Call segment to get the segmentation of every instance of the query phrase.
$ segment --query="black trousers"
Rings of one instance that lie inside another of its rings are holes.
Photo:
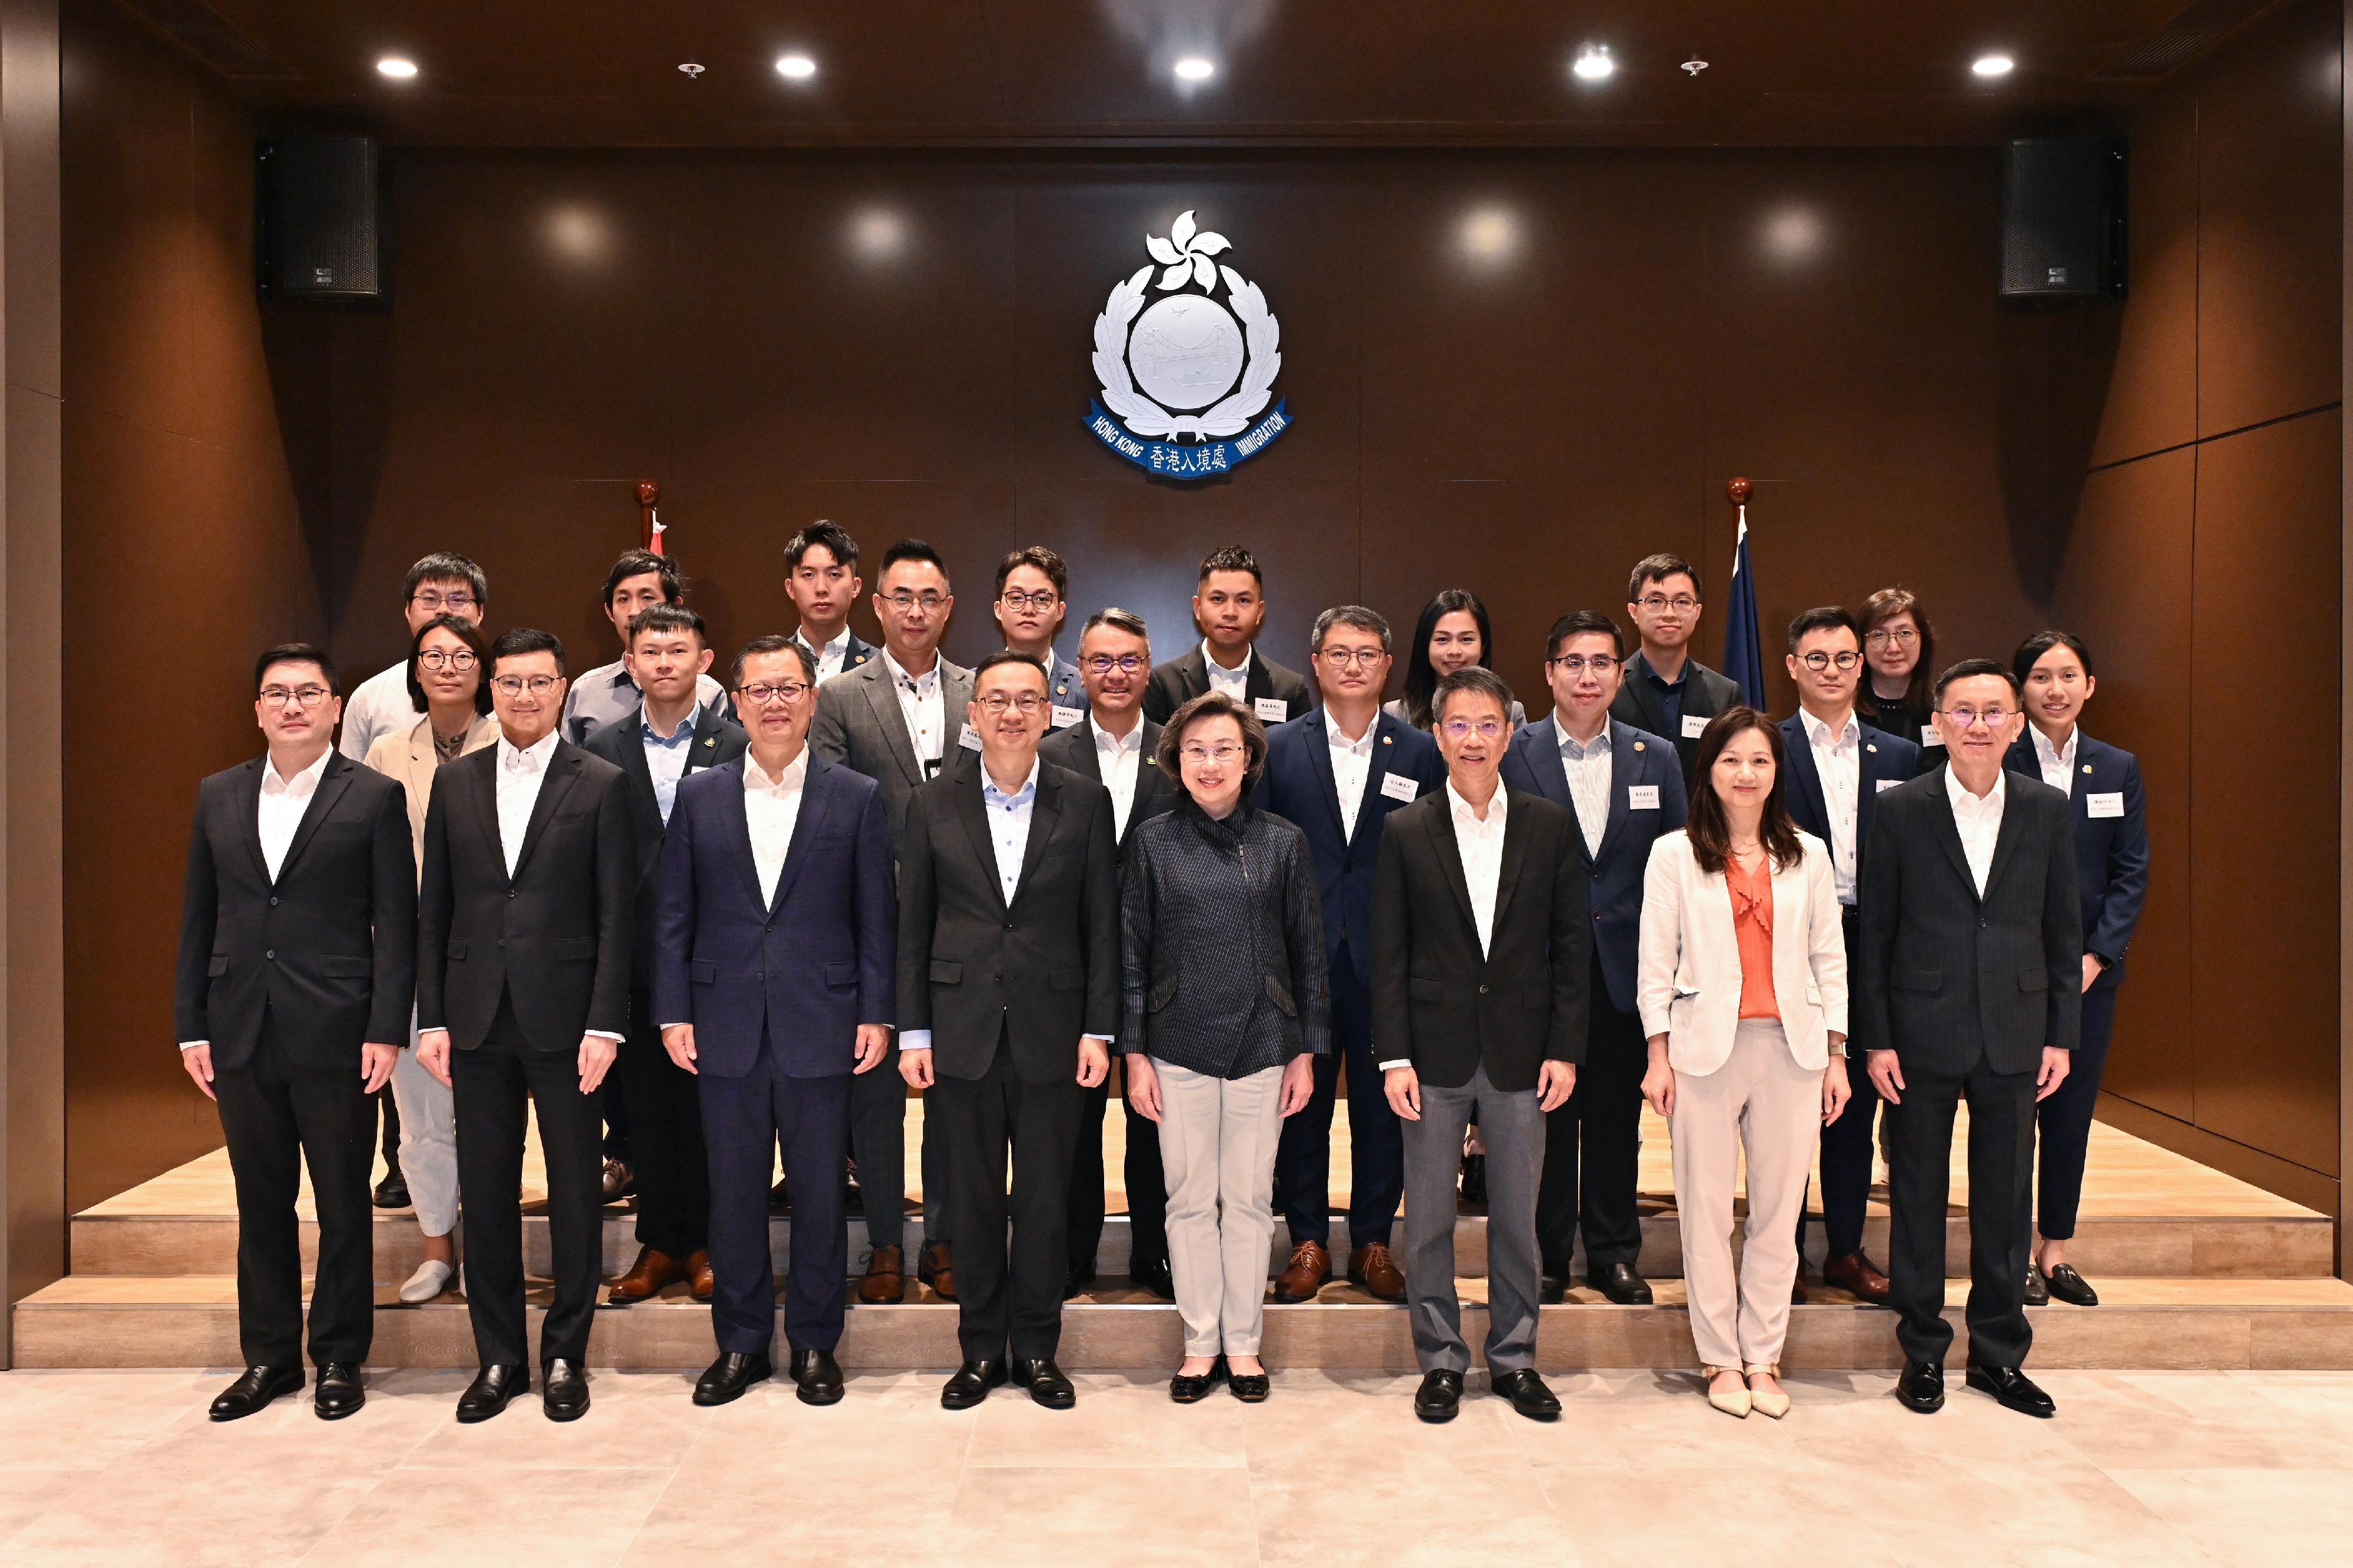
[[[1590,1274],[1615,1263],[1636,1264],[1642,1246],[1637,1196],[1642,1099],[1640,1088],[1649,1058],[1639,1016],[1613,1006],[1597,953],[1590,969],[1588,1050],[1571,1097],[1546,1116],[1546,1151],[1537,1199],[1536,1226],[1544,1275],[1567,1279],[1581,1225]]]
[[[1877,1148],[1876,1131],[1883,1101],[1869,1077],[1865,1052],[1851,1051],[1846,1061],[1851,1097],[1838,1121],[1822,1128],[1820,1137],[1820,1177],[1826,1258],[1839,1258],[1862,1251],[1872,1176]],[[1842,909],[1842,925],[1847,952],[1857,952],[1859,929],[1855,907]],[[1798,1229],[1799,1253],[1803,1265],[1806,1216],[1801,1204]]]
[[[2079,1043],[2073,1053],[2069,1075],[2059,1089],[2037,1107],[2040,1144],[2037,1228],[2044,1238],[2066,1241],[2074,1234],[2084,1174],[2089,1132],[2114,1022],[2118,984],[2102,984],[2083,995]]]
[[[722,1353],[767,1354],[773,1343],[776,1311],[768,1205],[772,1151],[779,1151],[793,1201],[784,1324],[791,1347],[832,1351],[840,1340],[847,1301],[848,1249],[841,1173],[846,1150],[850,1074],[797,1079],[783,1074],[765,1038],[750,1073],[737,1079],[705,1073],[697,1078],[708,1154],[710,1258],[713,1274],[712,1326]]]
[[[381,1148],[388,1175],[400,1173],[399,1147],[401,1132],[397,1103],[388,1081],[373,1098],[381,1115]]]
[[[904,1247],[904,1152],[908,1089],[899,1071],[899,1051],[894,1040],[877,1068],[851,1078],[848,1110],[849,1149],[858,1163],[869,1247]],[[951,1242],[955,1225],[945,1197],[948,1183],[941,1144],[931,1135],[928,1100],[921,1163],[925,1240],[944,1243]],[[793,1202],[797,1206],[800,1191],[793,1186]]]
[[[619,1053],[616,1069],[631,1109],[629,1124],[637,1184],[637,1241],[680,1259],[706,1247],[710,1222],[711,1193],[697,1076],[680,1069],[670,1058],[650,1014],[650,994],[640,992],[632,995],[630,1032]]]
[[[1076,1139],[1068,1201],[1068,1240],[1071,1268],[1090,1274],[1095,1267],[1106,1211],[1102,1129],[1109,1103],[1109,1076],[1093,1089],[1082,1089],[1082,1119]],[[1122,1099],[1125,1127],[1124,1170],[1131,1231],[1131,1272],[1139,1264],[1166,1261],[1165,1173],[1160,1154],[1157,1126]]]
[[[348,1066],[327,1068],[296,1065],[280,1046],[273,1016],[266,1012],[258,1045],[249,1059],[235,1068],[216,1068],[214,1085],[233,1175],[238,1212],[237,1288],[241,1353],[246,1364],[296,1369],[302,1365],[301,1263],[296,1204],[302,1164],[309,1166],[321,1234],[309,1328],[309,1348],[314,1363],[364,1363],[373,1334],[373,1215],[369,1187],[375,1133],[374,1103],[363,1089],[355,1039]]]
[[[601,1152],[603,1157],[632,1164],[634,1161],[634,1145],[628,1098],[617,1068],[600,1087],[601,1116],[604,1128]]]
[[[554,1295],[541,1329],[541,1361],[584,1361],[601,1284],[600,1093],[580,1093],[576,1048],[531,1050],[515,1022],[510,998],[502,995],[492,1026],[480,1047],[451,1052],[464,1245],[465,1289],[480,1361],[484,1365],[529,1365],[520,1195],[528,1097],[535,1108],[545,1167]]]
[[[1384,1077],[1372,1053],[1369,981],[1345,941],[1331,960],[1333,1050],[1314,1059],[1314,1089],[1308,1104],[1282,1123],[1275,1163],[1275,1206],[1285,1221],[1293,1246],[1309,1239],[1324,1244],[1330,1234],[1331,1124],[1344,1063],[1350,1118],[1351,1189],[1347,1215],[1351,1248],[1389,1244],[1405,1185],[1402,1127],[1385,1098]]]
[[[1058,1348],[1067,1253],[1067,1187],[1082,1113],[1082,1092],[1073,1078],[1040,1084],[1023,1081],[1014,1068],[1010,1044],[1001,1038],[989,1069],[976,1080],[939,1077],[927,1095],[927,1114],[945,1135],[949,1205],[957,1241],[955,1253],[960,1339],[966,1360],[989,1360],[1010,1353],[1018,1360],[1052,1357]],[[1012,1163],[1009,1203],[1006,1181],[1008,1153]]]
[[[1972,1362],[1989,1366],[2022,1365],[2032,1338],[2024,1310],[2024,1279],[2031,1237],[2030,1185],[2033,1146],[2035,1073],[1996,1073],[1982,1061],[1964,1075],[1951,1076],[1905,1063],[1901,1100],[1886,1108],[1891,1184],[1891,1304],[1899,1312],[1898,1339],[1909,1359],[1942,1363],[1954,1334],[1943,1317],[1950,1150],[1957,1106],[1965,1097],[1970,1108],[1968,1160],[1972,1282],[1966,1310]]]

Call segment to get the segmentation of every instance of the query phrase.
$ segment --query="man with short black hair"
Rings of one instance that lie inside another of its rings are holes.
[[[1307,710],[1308,694],[1304,678],[1256,653],[1254,646],[1265,618],[1265,599],[1261,568],[1250,552],[1238,545],[1214,550],[1201,563],[1192,606],[1194,618],[1204,637],[1200,645],[1154,669],[1142,708],[1146,718],[1162,724],[1186,701],[1214,689],[1250,708],[1263,723],[1275,726]]]
[[[403,606],[407,627],[403,647],[412,642],[427,621],[446,613],[480,625],[487,606],[487,580],[482,569],[469,558],[452,552],[435,552],[412,564],[404,582]],[[338,751],[353,761],[364,761],[369,747],[381,735],[412,727],[424,714],[408,688],[409,665],[405,651],[403,658],[362,682],[344,703]]]
[[[1668,740],[1676,752],[1687,793],[1692,784],[1698,739],[1709,718],[1745,700],[1736,683],[1690,657],[1690,639],[1702,614],[1702,595],[1698,572],[1681,556],[1660,552],[1637,563],[1630,577],[1628,610],[1639,634],[1640,650],[1624,663],[1621,683],[1611,710],[1620,721]]]
[[[1050,733],[1075,726],[1084,715],[1083,689],[1077,668],[1060,658],[1052,646],[1066,616],[1068,573],[1061,556],[1046,547],[1032,545],[1007,554],[997,568],[994,613],[1008,649],[1035,658],[1049,672]]]
[[[860,551],[855,540],[843,529],[828,520],[819,520],[798,531],[786,545],[786,591],[801,620],[792,638],[811,654],[819,684],[873,658],[881,651],[857,637],[848,623],[863,584],[858,572]]]
[[[673,559],[641,549],[624,552],[608,571],[600,601],[623,648],[625,657],[586,672],[571,683],[563,715],[563,733],[573,744],[583,745],[597,730],[626,718],[638,708],[641,695],[630,673],[627,658],[630,625],[641,611],[658,605],[682,605],[687,587]],[[696,706],[724,710],[724,692],[717,681],[705,673],[696,679]]]

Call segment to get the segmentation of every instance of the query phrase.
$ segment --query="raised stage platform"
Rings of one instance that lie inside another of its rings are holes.
[[[2329,1218],[2102,1124],[2094,1129],[2083,1216],[2069,1256],[2102,1292],[2102,1307],[2036,1309],[2034,1365],[2044,1368],[2353,1369],[2353,1287],[2331,1277],[2333,1241]],[[238,1362],[234,1288],[236,1219],[226,1154],[216,1152],[83,1212],[72,1224],[71,1276],[19,1303],[13,1318],[17,1364],[28,1367],[227,1366]],[[1654,1307],[1616,1308],[1580,1285],[1567,1305],[1545,1309],[1538,1353],[1543,1369],[1686,1366],[1694,1361],[1683,1300],[1681,1250],[1663,1122],[1647,1118],[1643,1153],[1644,1270],[1657,1289]],[[1105,1126],[1112,1215],[1099,1257],[1100,1284],[1066,1308],[1062,1363],[1072,1369],[1158,1368],[1175,1363],[1181,1338],[1174,1306],[1129,1285],[1118,1113]],[[1404,1310],[1335,1282],[1314,1303],[1269,1307],[1266,1355],[1273,1365],[1409,1371],[1414,1364]],[[378,1212],[375,1249],[379,1300],[374,1364],[461,1368],[475,1361],[462,1295],[454,1291],[419,1308],[399,1304],[394,1291],[420,1257],[415,1218],[406,1211]],[[655,1302],[599,1310],[590,1352],[595,1364],[645,1368],[699,1368],[713,1354],[707,1309],[679,1291]],[[904,1306],[853,1308],[839,1358],[854,1368],[947,1368],[957,1362],[954,1306],[919,1289]],[[1785,1364],[1808,1369],[1892,1368],[1900,1364],[1891,1315],[1816,1285],[1809,1304],[1794,1310]],[[1464,1212],[1456,1222],[1467,1331],[1475,1344],[1483,1331],[1484,1217]],[[1947,1270],[1967,1273],[1966,1173],[1957,1135]],[[535,1138],[526,1151],[526,1247],[535,1273],[546,1267],[546,1226],[536,1215],[540,1165]],[[637,1251],[627,1204],[607,1211],[604,1237],[607,1274],[625,1269]],[[1884,1184],[1875,1191],[1866,1247],[1885,1261]],[[1345,1201],[1345,1106],[1335,1128],[1335,1203]],[[917,1193],[920,1103],[911,1103],[909,1194]],[[1948,1314],[1958,1327],[1966,1278],[1948,1281]],[[864,1222],[851,1220],[852,1262],[865,1252]],[[791,1218],[771,1222],[780,1261]],[[1819,1265],[1820,1229],[1812,1226],[1809,1273]],[[1334,1251],[1345,1258],[1345,1226],[1335,1223]],[[306,1257],[316,1243],[304,1194]]]

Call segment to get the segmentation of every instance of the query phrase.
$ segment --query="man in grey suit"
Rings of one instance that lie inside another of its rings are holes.
[[[954,608],[953,589],[937,553],[928,543],[909,538],[892,545],[883,556],[871,602],[884,637],[884,653],[819,685],[807,742],[814,754],[877,781],[895,864],[902,847],[910,797],[919,784],[969,764],[979,739],[965,721],[973,693],[973,672],[942,658],[937,650]],[[859,1170],[871,1255],[856,1299],[865,1304],[897,1302],[905,1295],[903,1187],[906,1087],[899,1078],[895,1046],[881,1069],[858,1076],[850,1092],[850,1148]],[[917,1277],[945,1299],[955,1299],[941,1142],[926,1134],[923,1153],[924,1245]]]
[[[1906,1362],[1896,1393],[1907,1408],[1929,1414],[1944,1404],[1943,1360],[1954,1332],[1942,1315],[1951,1136],[1958,1100],[1968,1099],[1971,1258],[1967,1383],[2011,1409],[2048,1418],[2054,1405],[2021,1370],[2031,1339],[2024,1310],[2036,1106],[2065,1080],[2080,1027],[2082,941],[2072,803],[2064,793],[2021,774],[2004,775],[2003,759],[2022,721],[2019,685],[2010,670],[1989,659],[1968,659],[1948,668],[1937,680],[1936,722],[1949,761],[1878,796],[1861,866],[1852,1041],[1866,1049],[1870,1077],[1887,1106],[1883,1123],[1891,1173],[1890,1295]]]

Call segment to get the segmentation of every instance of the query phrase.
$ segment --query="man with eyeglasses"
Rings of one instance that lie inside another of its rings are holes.
[[[994,613],[1008,649],[1036,658],[1049,671],[1050,733],[1075,727],[1084,715],[1081,671],[1056,653],[1052,643],[1065,619],[1068,574],[1064,561],[1054,552],[1042,546],[1029,546],[1010,552],[998,566]]]
[[[1085,721],[1044,740],[1039,752],[1045,762],[1101,784],[1110,792],[1118,858],[1123,871],[1134,827],[1175,807],[1179,786],[1155,764],[1162,727],[1142,716],[1141,701],[1151,665],[1147,627],[1139,616],[1113,606],[1090,616],[1081,634],[1078,664],[1088,708]],[[1165,1299],[1175,1299],[1166,1234],[1166,1182],[1156,1124],[1123,1101],[1125,1127],[1124,1170],[1129,1216],[1131,1279]],[[1109,1080],[1086,1091],[1071,1180],[1068,1210],[1070,1269],[1064,1290],[1066,1300],[1094,1281],[1106,1207],[1102,1127],[1109,1095]]]
[[[1262,575],[1258,563],[1247,549],[1229,545],[1212,552],[1201,563],[1191,608],[1203,642],[1154,670],[1144,700],[1144,714],[1156,723],[1164,723],[1182,703],[1210,690],[1217,690],[1249,708],[1265,725],[1277,725],[1307,710],[1308,694],[1303,677],[1257,653],[1254,645],[1265,620],[1266,606]]]
[[[868,663],[881,651],[861,639],[849,628],[849,617],[864,584],[858,574],[859,546],[845,529],[821,519],[797,531],[786,546],[786,592],[801,620],[793,638],[812,655],[819,684],[844,670]]]
[[[1668,740],[1675,751],[1687,791],[1691,784],[1699,738],[1709,718],[1745,700],[1738,685],[1690,656],[1690,640],[1703,611],[1699,574],[1681,556],[1660,552],[1639,562],[1630,574],[1628,608],[1641,642],[1638,652],[1625,663],[1612,712],[1620,721]]]
[[[1404,719],[1379,710],[1392,660],[1392,631],[1383,616],[1352,604],[1323,611],[1311,633],[1311,664],[1324,703],[1291,723],[1271,727],[1255,804],[1297,826],[1307,841],[1323,909],[1335,1049],[1314,1057],[1314,1092],[1304,1109],[1282,1121],[1275,1163],[1275,1201],[1288,1228],[1291,1254],[1273,1288],[1277,1302],[1312,1300],[1331,1275],[1331,1123],[1344,1063],[1348,1092],[1351,1177],[1346,1279],[1380,1300],[1404,1300],[1407,1282],[1391,1252],[1394,1222],[1405,1184],[1402,1132],[1373,1058],[1371,905],[1383,835],[1390,814],[1443,784],[1446,768],[1432,737]]]
[[[447,613],[480,625],[487,607],[487,579],[480,567],[464,555],[438,551],[416,561],[405,579],[403,604],[406,626],[406,644],[412,644],[425,624]],[[353,761],[364,761],[369,747],[383,734],[411,729],[424,714],[407,688],[408,662],[406,657],[359,684],[343,706],[343,723],[336,749]]]
[[[942,1390],[947,1409],[971,1408],[1010,1379],[1046,1408],[1071,1408],[1075,1391],[1056,1363],[1068,1259],[1067,1189],[1085,1091],[1104,1081],[1122,1002],[1117,854],[1109,793],[1100,784],[1039,759],[1050,703],[1044,668],[1024,654],[992,653],[977,666],[968,719],[980,741],[979,766],[956,769],[913,793],[901,856],[897,1001],[902,1074],[909,1085],[928,1091],[927,1112],[943,1133],[957,1245],[960,1368]]]
[[[900,854],[911,798],[926,780],[966,771],[981,740],[966,721],[973,691],[973,672],[944,658],[938,650],[954,608],[953,588],[936,551],[921,540],[904,539],[883,554],[871,605],[885,638],[883,656],[819,684],[807,742],[815,754],[873,778],[879,786],[894,858]],[[861,1304],[897,1302],[905,1299],[903,1170],[907,1096],[892,1055],[881,1071],[860,1076],[850,1089],[850,1148],[860,1176],[859,1199],[871,1250],[856,1295]],[[955,1300],[957,1289],[951,1249],[952,1225],[937,1142],[926,1130],[921,1155],[924,1243],[915,1277],[944,1299]]]
[[[702,616],[683,605],[663,603],[640,610],[632,623],[624,662],[643,700],[629,716],[592,734],[583,750],[620,768],[628,780],[638,848],[638,895],[628,1036],[619,1053],[616,1074],[629,1104],[628,1122],[638,1196],[636,1262],[609,1288],[607,1304],[627,1306],[650,1299],[673,1283],[685,1280],[696,1300],[710,1300],[714,1282],[707,1246],[712,1200],[697,1086],[691,1073],[678,1069],[666,1051],[653,1013],[654,909],[660,854],[678,793],[687,776],[730,762],[745,750],[745,731],[718,707],[698,707],[698,685],[713,662]]]
[[[1782,792],[1795,825],[1829,845],[1848,952],[1857,944],[1861,850],[1868,838],[1876,796],[1919,773],[1917,745],[1859,721],[1856,696],[1865,673],[1858,621],[1841,605],[1805,610],[1788,626],[1786,668],[1799,692],[1799,711],[1780,723],[1787,765]],[[1841,1046],[1832,1052],[1845,1057],[1852,1096],[1842,1115],[1820,1131],[1820,1165],[1825,1252],[1822,1280],[1870,1303],[1886,1304],[1890,1282],[1862,1250],[1863,1230],[1876,1146],[1877,1096],[1858,1056]],[[1799,1223],[1800,1271],[1794,1291],[1803,1298],[1804,1215]]]
[[[658,605],[681,605],[686,596],[685,584],[674,559],[645,550],[625,551],[609,569],[601,601],[623,649],[623,658],[584,672],[571,686],[564,708],[564,733],[574,744],[582,745],[603,727],[621,722],[638,709],[642,695],[632,674],[628,655],[632,623],[640,613]],[[717,681],[705,672],[695,682],[696,706],[725,713],[724,692]]]
[[[1683,827],[1688,811],[1683,774],[1667,741],[1626,721],[1617,706],[1625,665],[1620,627],[1602,613],[1580,610],[1563,616],[1551,628],[1546,668],[1553,710],[1515,735],[1502,768],[1506,784],[1570,809],[1577,824],[1576,846],[1587,878],[1591,934],[1586,1045],[1576,1094],[1547,1113],[1546,1148],[1536,1214],[1545,1301],[1566,1300],[1577,1239],[1582,1231],[1588,1283],[1617,1305],[1651,1305],[1654,1293],[1639,1271],[1641,1236],[1637,1196],[1646,1039],[1637,1009],[1636,973],[1645,876],[1653,842]]]
[[[1943,1317],[1951,1144],[1957,1103],[1967,1099],[1971,1254],[1967,1383],[2011,1410],[2048,1418],[2055,1405],[2021,1371],[2032,1338],[2025,1312],[2035,1107],[2065,1081],[2080,1027],[2082,920],[2071,800],[2062,791],[2003,766],[2022,719],[2020,686],[2010,669],[1989,659],[1963,659],[1936,681],[1936,719],[1948,762],[1880,795],[1862,859],[1852,1044],[1866,1050],[1873,1084],[1884,1101],[1890,1176],[1890,1279],[1905,1365],[1895,1392],[1907,1409],[1930,1414],[1945,1403],[1944,1360],[1954,1332]]]
[[[339,713],[332,663],[314,646],[289,643],[266,650],[256,663],[257,715],[267,753],[202,781],[189,844],[174,1016],[183,1068],[219,1111],[238,1208],[237,1305],[243,1373],[210,1406],[216,1422],[247,1416],[304,1384],[300,1227],[294,1205],[307,1161],[320,1234],[307,1343],[318,1373],[313,1408],[322,1419],[352,1415],[365,1399],[360,1374],[372,1342],[374,1302],[369,1178],[374,1093],[388,1082],[405,1037],[416,962],[416,881],[405,791],[396,781],[337,754],[330,742]]]
[[[601,1279],[600,1089],[628,1027],[638,863],[626,774],[562,738],[559,722],[567,687],[562,643],[548,632],[517,628],[492,644],[490,674],[500,741],[439,770],[427,810],[419,903],[418,1062],[454,1091],[462,1211],[465,1289],[480,1367],[457,1405],[460,1423],[488,1420],[530,1387],[520,1188],[528,1097],[544,1157],[553,1295],[539,1336],[543,1411],[552,1421],[577,1419],[589,1406],[585,1358]]]
[[[833,1354],[843,1331],[848,1259],[840,1173],[846,1153],[850,1084],[881,1069],[894,1016],[896,906],[887,829],[874,781],[811,753],[804,741],[815,703],[816,663],[801,642],[771,635],[748,643],[736,658],[730,685],[749,741],[738,758],[681,783],[660,861],[654,1012],[672,1065],[699,1090],[711,1170],[712,1324],[719,1354],[694,1387],[697,1405],[724,1405],[769,1376],[776,1312],[767,1208],[769,1171],[779,1149],[796,1197],[784,1318],[792,1377],[802,1403],[828,1405],[843,1397],[843,1377]]]

